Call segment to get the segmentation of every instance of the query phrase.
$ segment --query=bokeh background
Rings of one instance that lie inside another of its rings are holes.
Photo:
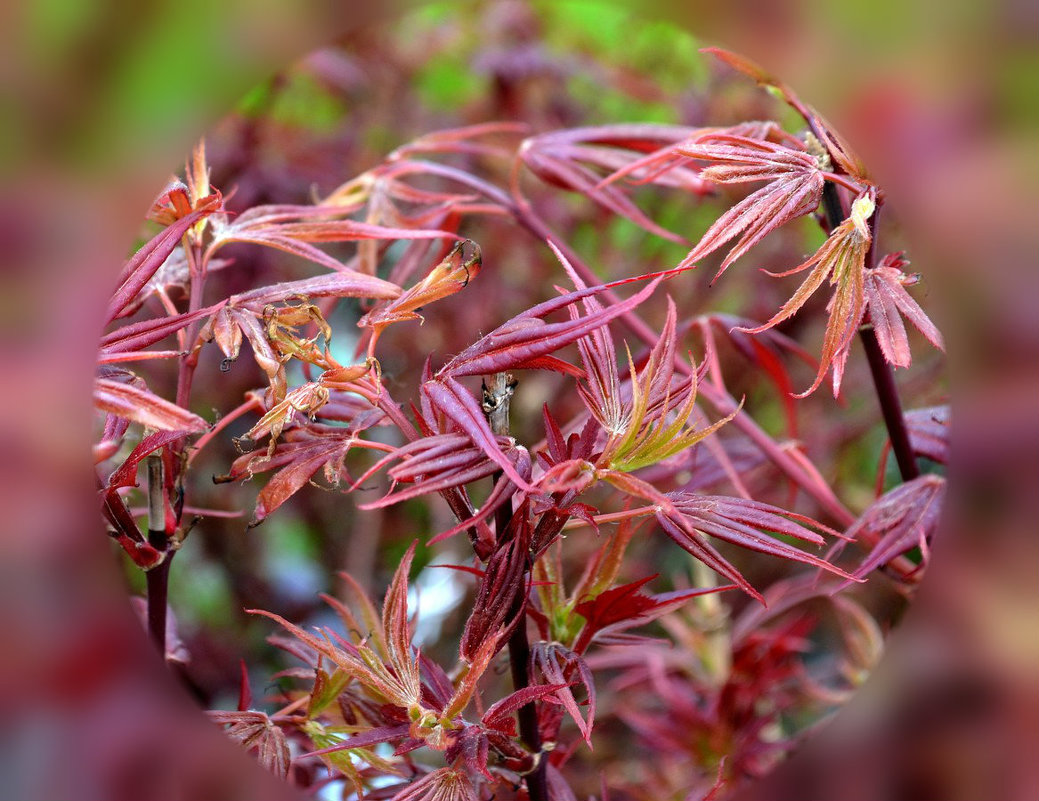
[[[362,167],[403,141],[463,108],[475,116],[532,105],[546,127],[569,124],[576,115],[686,122],[733,112],[702,107],[704,63],[656,20],[684,27],[701,42],[740,50],[772,68],[846,131],[898,208],[918,266],[929,275],[929,304],[950,342],[955,423],[952,497],[930,575],[873,680],[816,740],[760,785],[741,794],[745,799],[1028,799],[1039,797],[1039,681],[1038,539],[1035,535],[1039,416],[1035,139],[1039,74],[1035,4],[736,2],[721,10],[705,4],[570,3],[571,15],[548,36],[525,23],[522,3],[462,3],[451,12],[426,5],[409,22],[441,37],[388,40],[383,24],[403,7],[368,17],[358,8],[275,2],[147,5],[51,0],[12,6],[2,11],[4,108],[0,150],[0,235],[5,265],[0,321],[5,389],[0,410],[0,500],[2,504],[0,760],[4,798],[285,798],[287,789],[273,784],[195,713],[191,698],[168,681],[124,607],[122,580],[93,511],[87,459],[90,437],[89,391],[99,311],[115,270],[133,244],[144,209],[200,133],[210,130],[214,161],[246,204],[329,189],[356,168],[331,176],[311,145],[317,138]],[[233,618],[252,594],[309,604],[325,564],[372,576],[393,557],[376,548],[324,553],[300,529],[336,525],[337,506],[316,504],[300,515],[275,517],[262,530],[263,548],[247,547],[240,533],[191,541],[177,567],[186,625],[230,632],[201,646],[215,677],[265,633]],[[379,99],[401,73],[410,78],[396,90],[415,98],[410,115]],[[350,59],[326,49],[292,70],[300,56],[335,40],[349,47]],[[222,688],[196,673],[197,694],[218,705]],[[329,101],[328,81],[346,104]],[[231,158],[251,147],[247,166]]]

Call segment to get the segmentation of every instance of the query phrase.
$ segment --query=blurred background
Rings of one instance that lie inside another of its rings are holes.
[[[5,177],[0,232],[7,262],[2,322],[5,387],[0,442],[4,527],[0,621],[9,644],[0,663],[5,688],[2,770],[14,797],[285,797],[191,712],[191,701],[167,682],[119,600],[125,586],[93,512],[84,456],[89,446],[89,393],[98,310],[117,266],[132,248],[144,210],[201,132],[207,131],[215,187],[237,189],[231,207],[310,200],[378,161],[389,150],[428,130],[491,119],[523,119],[540,129],[634,119],[695,125],[772,117],[778,109],[764,94],[710,66],[696,47],[716,44],[746,53],[784,78],[846,133],[887,189],[900,223],[892,232],[927,278],[925,304],[949,339],[955,419],[954,490],[932,571],[875,677],[819,738],[743,798],[968,799],[1039,797],[1033,759],[1039,745],[1039,611],[1036,607],[1035,487],[1039,440],[1035,242],[1037,27],[1035,4],[813,3],[654,4],[482,2],[400,8],[391,24],[333,8],[264,2],[208,8],[158,3],[146,9],[53,0],[7,8],[4,30],[17,33],[4,53],[5,113],[0,155]],[[379,589],[417,526],[428,525],[411,506],[363,517],[350,499],[313,490],[254,530],[245,530],[256,486],[199,484],[194,505],[246,513],[207,519],[178,558],[170,597],[192,656],[187,685],[204,706],[233,706],[238,659],[246,656],[258,693],[282,663],[262,642],[269,629],[236,611],[259,605],[302,620],[344,569]],[[556,193],[554,213],[576,231],[573,245],[611,277],[630,271],[614,254],[635,251],[648,268],[670,266],[684,249],[642,236],[633,226],[588,214]],[[882,438],[869,405],[850,406],[839,438],[819,443],[843,497],[867,502]],[[763,314],[776,307],[782,289],[752,278],[723,281],[707,296],[707,269],[682,286],[679,305]],[[667,225],[702,230],[715,210],[664,202],[650,214]],[[914,406],[932,403],[937,362],[918,354],[906,391]],[[788,261],[818,243],[809,226],[779,241],[768,257]],[[210,389],[214,406],[260,383],[243,368]],[[521,283],[548,268],[504,255],[501,272]],[[474,305],[460,302],[441,311],[466,329],[480,329]],[[253,280],[284,267],[253,256]],[[400,338],[402,364],[383,367],[408,375],[409,342]],[[236,454],[210,453],[216,473]],[[822,392],[810,404],[832,405]]]

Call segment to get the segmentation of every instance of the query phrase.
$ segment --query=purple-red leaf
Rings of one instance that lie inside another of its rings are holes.
[[[848,538],[858,538],[866,530],[880,539],[854,574],[857,578],[863,577],[879,566],[915,547],[920,547],[926,555],[929,542],[937,527],[946,489],[945,478],[929,473],[909,481],[888,492],[869,507],[847,531]]]
[[[911,445],[915,453],[942,464],[949,464],[949,443],[950,409],[947,405],[908,410],[905,414],[906,425],[909,431]]]
[[[198,433],[208,430],[209,426],[205,420],[173,403],[164,399],[141,387],[131,384],[99,377],[95,382],[94,395],[95,406],[103,411],[155,429],[185,433]]]
[[[160,341],[182,329],[191,323],[212,313],[216,307],[210,306],[196,311],[171,316],[145,320],[122,327],[106,334],[100,339],[100,354],[111,354],[137,350]]]
[[[533,646],[531,654],[531,662],[539,671],[549,684],[564,685],[556,692],[556,697],[574,721],[587,745],[592,748],[590,737],[594,722],[596,707],[596,697],[594,681],[590,668],[579,654],[566,648],[558,643],[541,642]],[[584,685],[587,695],[587,719],[581,716],[578,703],[570,686],[577,683]]]
[[[543,698],[567,687],[567,682],[557,684],[547,684],[524,687],[497,701],[488,708],[481,719],[483,724],[489,728],[496,729],[510,736],[515,736],[515,719],[511,716],[520,708]]]
[[[171,224],[138,250],[124,266],[119,277],[120,284],[109,303],[105,318],[106,325],[117,317],[134,299],[174,250],[186,232],[198,221],[220,209],[222,200],[219,194],[215,194],[203,200],[196,209]]]
[[[772,532],[818,545],[824,544],[824,539],[816,530],[840,537],[837,532],[805,516],[793,513],[768,504],[748,499],[719,496],[704,496],[681,492],[668,495],[675,509],[697,528],[734,544],[764,553],[804,562],[841,574],[840,570],[817,558],[775,539],[763,532]]]
[[[645,288],[626,300],[578,318],[556,323],[545,323],[541,318],[585,298],[632,280],[627,279],[573,292],[540,304],[516,316],[469,347],[450,361],[439,371],[438,376],[463,376],[488,374],[514,369],[530,360],[550,354],[636,307],[652,294],[661,279],[657,277]]]
[[[127,487],[136,486],[136,476],[139,463],[151,453],[176,440],[183,436],[183,431],[175,430],[164,430],[155,432],[145,437],[131,452],[120,466],[110,475],[107,486],[109,490]]]
[[[310,752],[303,756],[319,756],[349,749],[366,747],[380,743],[392,741],[407,735],[409,730],[409,724],[382,726],[373,728],[345,739],[333,746]]]
[[[497,549],[489,559],[477,593],[472,612],[465,625],[460,644],[460,655],[470,663],[488,638],[495,638],[504,646],[500,633],[507,624],[516,624],[516,620],[508,620],[516,598],[525,591],[525,583],[529,537],[529,522],[514,514],[510,528],[514,534],[505,545]],[[499,539],[505,538],[506,532],[499,532]]]
[[[512,461],[502,451],[496,437],[491,430],[481,407],[472,394],[448,374],[440,380],[425,382],[422,389],[433,404],[464,431],[503,471],[515,485],[525,492],[532,492],[533,488],[517,471]]]
[[[575,653],[583,653],[594,639],[601,640],[603,635],[612,635],[640,625],[644,625],[679,607],[691,598],[710,593],[733,589],[736,585],[684,590],[652,595],[646,595],[640,592],[641,588],[656,576],[650,576],[631,583],[606,590],[594,598],[576,605],[574,611],[587,620],[574,646]]]
[[[338,272],[305,279],[285,282],[252,290],[230,297],[230,306],[260,310],[267,304],[286,300],[295,296],[318,297],[362,297],[384,299],[394,298],[400,295],[401,289],[394,284],[375,277],[355,272]]]
[[[258,761],[268,770],[283,779],[287,778],[291,762],[291,756],[287,740],[284,733],[264,712],[251,711],[211,711],[207,714],[216,724],[229,726],[227,734],[247,749],[256,748]]]
[[[801,524],[836,534],[815,521],[760,502],[745,499],[694,495],[687,493],[670,493],[667,497],[671,504],[671,510],[663,509],[657,513],[658,522],[675,542],[717,572],[733,581],[742,589],[763,603],[763,598],[729,562],[707,543],[704,534],[710,535],[748,549],[825,569],[845,578],[853,578],[828,562],[787,544],[764,532],[773,532],[819,544],[824,541],[820,535]]]

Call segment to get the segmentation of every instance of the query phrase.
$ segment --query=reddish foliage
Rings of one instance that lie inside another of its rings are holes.
[[[236,457],[224,482],[263,476],[252,525],[294,505],[315,476],[346,494],[385,480],[381,496],[356,504],[391,521],[396,540],[414,540],[417,500],[440,494],[455,518],[420,533],[428,546],[465,530],[473,553],[458,573],[476,577],[474,608],[454,621],[458,642],[424,644],[408,598],[417,540],[404,551],[378,612],[357,577],[345,579],[351,602],[324,595],[342,627],[298,625],[304,613],[257,611],[291,635],[274,641],[303,663],[282,676],[302,682],[274,715],[252,709],[248,678],[240,681],[240,710],[211,715],[277,775],[315,782],[321,770],[343,780],[357,797],[406,799],[576,798],[570,776],[586,795],[594,744],[608,771],[611,743],[598,747],[598,732],[624,722],[665,767],[651,793],[619,769],[610,774],[631,797],[695,797],[764,771],[797,740],[785,716],[818,719],[845,684],[812,677],[804,655],[823,640],[818,616],[800,607],[831,597],[854,667],[869,661],[873,619],[847,595],[874,571],[931,542],[945,481],[929,474],[889,490],[855,520],[800,443],[776,442],[754,418],[771,414],[755,375],[795,433],[799,406],[831,369],[835,397],[845,376],[853,334],[869,322],[887,366],[909,367],[910,343],[903,316],[939,349],[942,337],[910,294],[900,253],[873,264],[882,194],[837,134],[789,89],[744,58],[714,50],[723,61],[773,90],[802,115],[807,131],[794,134],[769,121],[718,128],[639,124],[570,127],[541,133],[507,123],[464,126],[419,137],[312,203],[259,203],[235,211],[211,185],[204,147],[156,202],[150,218],[162,227],[125,263],[108,307],[96,384],[100,500],[114,538],[140,568],[164,577],[191,524],[185,503],[196,456],[241,416],[251,416],[238,444],[260,446]],[[558,188],[579,195],[595,215],[621,217],[656,238],[689,245],[639,206],[633,193],[664,187],[701,202],[715,184],[765,183],[723,212],[672,270],[650,269],[634,251],[620,278],[602,278],[552,226],[573,234]],[[816,213],[822,203],[846,218],[829,220],[825,244],[787,274],[811,270],[800,288],[772,314],[699,312],[682,284],[694,264],[733,242],[715,277],[787,223]],[[946,415],[934,408],[893,416],[915,453],[946,462]],[[826,281],[834,287],[817,363],[784,326]],[[203,353],[215,356],[226,379],[216,417],[194,392]],[[246,270],[260,251],[322,272],[260,280]],[[747,403],[731,397],[720,351],[727,346],[749,362]],[[254,361],[244,402],[222,403],[244,342]],[[865,546],[868,555],[855,568],[814,552],[831,537]],[[789,356],[818,367],[810,390],[794,397]],[[148,620],[161,641],[166,588],[152,578]],[[673,560],[662,578],[635,567],[654,548]],[[521,234],[537,247],[518,260],[537,280],[508,274]],[[339,349],[344,314],[361,329],[347,357]],[[150,516],[143,526],[126,502],[140,485]],[[495,661],[507,649],[514,685],[505,688]],[[690,330],[703,342],[699,363],[683,348]],[[555,387],[547,401],[523,396],[526,385]],[[141,376],[113,363],[142,362]],[[843,534],[811,516],[834,518]],[[672,771],[682,758],[696,769]]]

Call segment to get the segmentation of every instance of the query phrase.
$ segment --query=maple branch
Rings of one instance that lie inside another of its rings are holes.
[[[149,504],[148,543],[165,556],[162,561],[146,572],[147,614],[149,632],[164,662],[166,654],[166,631],[170,566],[174,554],[167,529],[165,494],[165,478],[161,455],[155,452],[147,459]],[[193,320],[183,333],[187,352],[181,358],[177,381],[176,404],[183,409],[188,409],[192,383],[201,345],[199,338],[203,320]],[[191,278],[188,313],[195,312],[202,308],[205,268],[199,244],[188,244],[186,232],[184,238]],[[186,437],[168,446],[178,455],[183,453],[186,443]],[[180,525],[180,504],[175,509],[176,519],[173,526]],[[182,487],[182,477],[175,472],[176,487]]]
[[[903,482],[907,482],[918,477],[920,472],[911,444],[899,394],[891,366],[885,359],[867,312],[859,331],[860,340],[864,348],[884,421]],[[831,230],[841,224],[845,216],[841,205],[836,186],[828,181],[822,195],[827,225]],[[872,268],[875,262],[876,240],[876,223],[881,209],[879,204],[869,223],[872,235],[869,249],[866,256],[865,268]]]
[[[706,384],[701,390],[701,394],[722,416],[738,411],[731,423],[756,444],[774,465],[825,509],[839,525],[846,527],[857,519],[835,495],[832,489],[807,471],[775,442],[727,393],[718,391]],[[556,245],[581,277],[591,285],[598,284],[601,280],[595,273],[566,242],[559,239],[515,185],[511,196],[492,184],[451,166],[423,160],[410,160],[397,166],[410,171],[420,169],[467,186],[506,209],[521,226],[541,241],[550,241]],[[627,311],[618,318],[644,344],[651,346],[657,341],[657,334],[633,311]],[[611,288],[601,294],[609,304],[620,303],[620,298]],[[690,367],[682,360],[676,357],[675,368],[681,375],[689,375]]]
[[[526,624],[526,592],[527,582],[525,574],[520,589],[513,598],[509,619],[518,621],[511,634],[508,643],[509,662],[514,692],[530,687],[530,648]],[[517,710],[518,727],[522,741],[535,756],[535,765],[526,778],[528,793],[531,801],[548,801],[547,778],[541,752],[542,745],[538,723],[536,702],[531,701]],[[494,435],[509,436],[509,413],[511,399],[516,383],[512,376],[503,372],[492,374],[489,383],[484,381],[482,407]],[[513,515],[511,502],[506,501],[495,511],[495,525],[499,548],[504,545],[503,536],[508,529]],[[498,470],[491,479],[495,486],[503,474]]]

